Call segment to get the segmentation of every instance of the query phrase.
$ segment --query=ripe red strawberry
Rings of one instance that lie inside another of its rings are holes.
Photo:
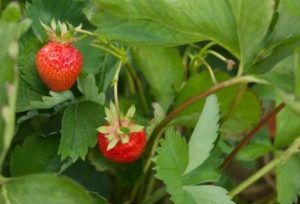
[[[58,31],[56,31],[58,27],[56,23],[52,22],[52,28],[46,26],[42,24],[48,32],[49,38],[49,42],[40,49],[37,53],[35,58],[36,66],[38,72],[40,77],[45,84],[52,90],[57,91],[63,91],[67,90],[75,83],[78,76],[82,68],[82,64],[83,58],[79,50],[73,47],[72,42],[74,40],[72,37],[73,31],[68,31],[66,25],[58,22],[59,27]]]
[[[146,138],[145,133],[142,129],[142,131],[131,133],[127,136],[129,136],[129,140],[128,142],[123,144],[120,140],[115,147],[109,150],[107,150],[109,144],[109,140],[107,139],[105,134],[101,133],[98,134],[98,136],[99,148],[104,156],[109,159],[116,162],[123,163],[130,163],[136,160],[140,157],[143,152],[146,142]]]
[[[108,159],[120,163],[130,163],[138,159],[142,154],[146,144],[146,135],[143,127],[130,121],[135,111],[134,105],[129,109],[125,117],[118,118],[113,104],[111,104],[110,109],[106,109],[106,120],[108,121],[108,125],[98,128],[98,146],[103,155]]]
[[[80,52],[70,44],[67,44],[58,42],[54,42],[50,41],[44,46],[40,49],[36,55],[36,64],[37,70],[42,80],[51,90],[58,91],[63,91],[67,90],[75,83],[80,72],[82,68],[82,56]]]

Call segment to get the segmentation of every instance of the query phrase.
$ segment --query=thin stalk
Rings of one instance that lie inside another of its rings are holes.
[[[134,69],[131,65],[131,64],[127,62],[126,64],[125,62],[125,66],[133,78],[136,84],[141,100],[145,113],[148,114],[149,112],[148,105],[145,95],[143,87],[140,79],[137,75]]]
[[[286,104],[282,103],[275,108],[271,111],[263,118],[261,120],[244,138],[237,146],[227,157],[223,162],[221,166],[221,169],[224,170],[224,169],[235,157],[242,148],[249,143],[249,142],[255,134],[256,133],[274,116],[280,112],[285,106],[285,105]]]
[[[274,159],[265,166],[244,181],[231,191],[230,190],[229,196],[234,197],[246,189],[257,181],[272,170],[274,168],[278,165],[287,160],[294,154],[297,152],[299,152],[300,146],[300,137],[293,142],[293,143],[286,151],[276,158]]]
[[[217,84],[218,83],[214,74],[212,67],[202,58],[201,59],[202,63],[204,64],[208,71],[211,77],[213,84]]]
[[[98,48],[105,51],[109,53],[115,57],[123,61],[123,60],[122,56],[118,53],[110,49],[108,49],[108,48],[98,44],[92,43],[91,42],[91,46],[94,46],[92,47]]]
[[[115,105],[119,121],[119,125],[121,125],[120,120],[120,110],[119,106],[118,91],[118,84],[120,71],[122,67],[123,64],[121,60],[120,60],[117,66],[117,69],[113,79],[114,95]]]
[[[226,62],[229,60],[222,55],[217,52],[216,52],[212,50],[209,50],[206,52],[216,57],[221,60],[221,61]]]

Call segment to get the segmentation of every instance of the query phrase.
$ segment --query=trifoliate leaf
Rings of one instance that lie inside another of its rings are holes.
[[[58,147],[59,140],[58,140],[57,136],[53,136],[48,138],[44,138],[34,135],[32,135],[27,137],[22,145],[15,148],[11,155],[11,160],[10,162],[11,166],[10,168],[12,176],[19,176],[23,175],[43,172],[47,171],[49,165],[52,159],[56,156]]]

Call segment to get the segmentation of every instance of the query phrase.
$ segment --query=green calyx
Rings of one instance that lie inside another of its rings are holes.
[[[78,40],[78,38],[75,38],[75,30],[78,29],[80,30],[82,25],[81,24],[78,26],[74,28],[70,23],[63,23],[58,20],[57,22],[54,20],[52,20],[51,23],[51,27],[50,27],[46,25],[42,22],[40,22],[46,31],[49,37],[49,40],[52,41],[61,43],[65,43],[67,44],[72,43]]]
[[[120,140],[121,141],[123,145],[129,142],[130,134],[136,132],[138,132],[144,129],[144,127],[140,125],[132,123],[132,119],[136,110],[134,105],[131,106],[128,110],[125,116],[122,114],[118,113],[116,108],[114,104],[111,102],[109,108],[105,108],[106,117],[105,118],[108,123],[108,125],[99,127],[97,131],[105,135],[109,142],[108,147],[107,145],[107,150],[113,149],[117,144]]]

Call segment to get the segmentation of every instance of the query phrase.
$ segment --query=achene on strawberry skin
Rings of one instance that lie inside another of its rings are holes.
[[[55,32],[57,27],[55,23],[52,23],[52,28],[43,25],[47,31],[49,38],[49,42],[40,49],[37,53],[35,58],[36,66],[38,72],[41,79],[51,90],[56,91],[64,91],[70,89],[77,79],[82,69],[83,59],[82,54],[71,43],[75,40],[72,36],[72,31],[68,31],[67,26],[59,22],[60,30],[59,28],[60,35]]]
[[[110,109],[106,108],[105,110],[106,114],[107,125],[98,128],[98,145],[99,149],[106,158],[115,162],[120,163],[130,163],[136,161],[142,154],[146,145],[146,140],[147,140],[145,132],[143,127],[131,121],[135,111],[135,107],[133,106],[129,109],[125,117],[122,115],[119,116],[113,103],[110,104]]]

